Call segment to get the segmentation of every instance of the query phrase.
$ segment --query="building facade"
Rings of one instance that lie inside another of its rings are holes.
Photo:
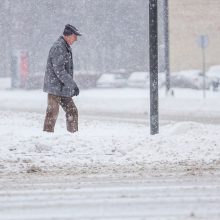
[[[220,0],[169,0],[169,14],[170,42],[170,63],[171,71],[177,71],[189,69],[202,69],[202,51],[198,44],[198,37],[201,35],[207,35],[209,40],[209,44],[206,50],[206,64],[207,68],[213,65],[220,65]]]

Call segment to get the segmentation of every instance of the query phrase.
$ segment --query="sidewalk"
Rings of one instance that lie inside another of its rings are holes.
[[[146,125],[116,121],[101,121],[96,118],[84,119],[80,119],[79,132],[75,134],[71,134],[66,131],[64,117],[60,117],[57,122],[55,133],[44,133],[42,130],[44,115],[35,113],[0,111],[0,138],[1,142],[0,149],[0,173],[4,174],[9,173],[68,173],[72,175],[89,174],[102,174],[133,173],[141,175],[158,172],[159,173],[180,171],[189,171],[189,173],[196,171],[201,172],[208,170],[212,171],[218,169],[220,162],[220,135],[220,125],[208,125],[192,122],[179,122],[161,126],[159,135],[153,136],[149,135],[149,129]]]

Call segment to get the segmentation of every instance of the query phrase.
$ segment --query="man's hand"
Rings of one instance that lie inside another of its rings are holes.
[[[78,86],[77,85],[74,89],[74,96],[78,96],[80,91],[79,90]]]

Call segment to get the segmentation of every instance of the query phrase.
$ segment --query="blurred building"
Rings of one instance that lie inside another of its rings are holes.
[[[28,51],[29,69],[31,73],[44,73],[47,58],[49,50],[52,44],[62,33],[65,24],[69,23],[73,24],[79,28],[83,35],[73,47],[75,70],[84,71],[96,71],[100,73],[109,72],[117,72],[117,70],[123,70],[124,72],[147,71],[149,59],[148,56],[149,49],[148,44],[148,1],[144,0],[117,0],[112,1],[106,0],[37,0],[0,0],[0,29],[1,33],[0,40],[0,76],[6,76],[11,74],[11,58],[13,53],[19,51]],[[210,43],[207,52],[207,62],[208,66],[220,63],[220,12],[220,0],[169,0],[170,24],[170,53],[171,71],[176,71],[186,69],[197,69],[201,68],[201,50],[197,44],[197,37],[202,34],[208,34]],[[163,56],[164,56],[163,29],[164,31],[163,1],[158,0],[159,6],[159,61],[160,65],[159,70],[163,71],[164,67]]]
[[[210,65],[220,64],[220,1],[218,0],[169,0],[170,24],[170,61],[171,71],[177,71],[187,69],[202,69],[202,55],[201,48],[198,46],[197,39],[199,35],[208,35],[209,41],[209,45],[207,49],[206,49],[207,67],[212,66]]]
[[[67,0],[63,1],[57,0],[0,0],[0,30],[2,34],[0,37],[0,49],[5,52],[1,54],[1,62],[2,68],[0,71],[0,75],[10,75],[10,61],[11,53],[22,50],[29,52],[30,72],[44,72],[47,58],[49,50],[55,40],[62,34],[65,24],[69,23],[75,25],[84,34],[73,47],[74,64],[75,70],[92,71],[96,71],[102,73],[125,69],[130,71],[148,69],[148,46],[147,42],[148,30],[146,24],[148,23],[147,8],[147,4],[145,0],[117,0],[119,1],[99,0]]]

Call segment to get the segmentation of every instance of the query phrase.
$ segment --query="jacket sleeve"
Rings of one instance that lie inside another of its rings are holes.
[[[51,58],[53,68],[56,75],[61,82],[66,86],[72,89],[75,89],[77,86],[71,75],[67,73],[66,68],[65,70],[65,65],[67,61],[66,60],[66,51],[61,47],[56,47],[53,52]]]

